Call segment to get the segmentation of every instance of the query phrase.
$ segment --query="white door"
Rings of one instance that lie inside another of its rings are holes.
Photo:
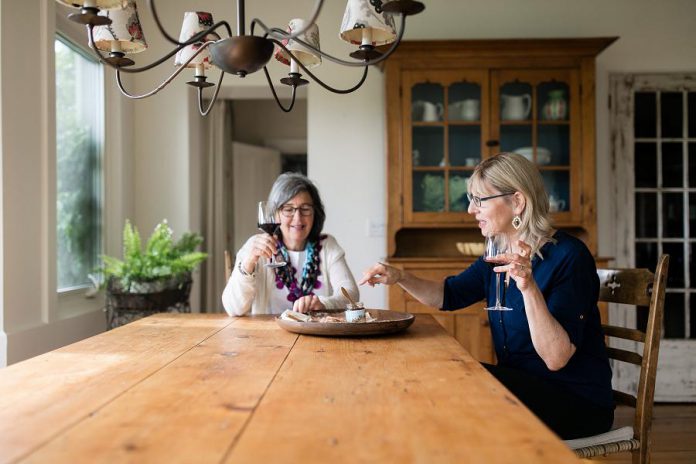
[[[694,257],[696,250],[696,75],[672,74],[637,75],[611,75],[612,156],[613,176],[616,182],[613,196],[616,215],[616,258],[618,267],[647,267],[653,272],[658,258],[662,253],[670,254],[663,332],[659,355],[655,397],[656,401],[696,402],[696,264]],[[645,312],[637,312],[611,308],[609,320],[640,327]],[[627,380],[630,367],[622,366],[615,370],[615,381],[622,386],[630,385]]]
[[[236,253],[249,237],[259,232],[257,228],[257,202],[267,199],[271,186],[281,172],[281,155],[279,151],[271,148],[257,146],[236,142],[232,142],[232,149],[233,166],[232,171],[232,221],[233,227],[232,242]]]

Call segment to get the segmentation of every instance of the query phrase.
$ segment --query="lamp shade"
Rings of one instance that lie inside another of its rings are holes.
[[[213,17],[211,13],[205,12],[185,12],[181,32],[179,38],[179,42],[183,42],[187,41],[197,34],[213,26]],[[195,68],[202,65],[206,69],[211,67],[210,56],[208,49],[206,49],[199,54],[190,62],[186,64],[189,59],[199,50],[203,43],[203,41],[186,46],[175,55],[175,65],[180,66],[185,65],[190,68]],[[209,35],[204,39],[213,40],[219,37],[215,35]]]
[[[143,51],[148,47],[144,37],[136,6],[135,0],[128,0],[125,9],[104,10],[99,12],[99,16],[105,16],[111,19],[112,24],[104,26],[98,26],[94,28],[94,40],[97,48],[104,51],[121,51],[125,53],[137,53]]]
[[[74,0],[55,0],[59,3],[63,4],[67,6],[76,8],[89,7],[95,7],[101,9],[118,9],[126,7],[127,0],[87,0],[79,2]]]
[[[370,44],[374,46],[382,45],[391,43],[395,41],[396,35],[394,21],[392,16],[382,12],[380,7],[373,6],[369,0],[349,0],[347,4],[340,31],[340,38],[350,43],[359,45],[364,44]]]
[[[282,42],[305,67],[314,67],[320,65],[322,61],[319,54],[294,40],[283,39]],[[301,40],[308,43],[319,50],[320,48],[319,30],[317,24],[312,24],[305,32],[298,37]],[[291,33],[303,29],[307,21],[297,18],[290,21],[286,30]],[[276,47],[275,58],[286,65],[290,65],[290,55],[280,47]]]

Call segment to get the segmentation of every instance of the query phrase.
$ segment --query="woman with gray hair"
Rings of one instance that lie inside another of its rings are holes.
[[[460,274],[438,282],[422,279],[400,269],[379,263],[365,272],[360,284],[398,284],[422,303],[445,310],[464,308],[485,299],[492,310],[496,308],[496,273],[506,273],[511,278],[504,294],[506,311],[490,311],[488,315],[498,364],[484,366],[542,420],[564,440],[607,432],[612,425],[614,407],[611,384],[611,374],[598,310],[599,282],[593,257],[582,241],[564,232],[552,228],[549,213],[549,202],[540,173],[534,164],[519,154],[501,153],[483,161],[476,167],[468,184],[469,213],[475,216],[483,236],[500,238],[507,246],[506,252],[491,258],[480,258]]]
[[[349,303],[339,290],[343,286],[355,300],[359,300],[359,293],[354,279],[346,263],[343,250],[332,235],[321,234],[326,216],[317,187],[306,177],[298,173],[284,173],[279,176],[273,185],[268,200],[280,224],[278,238],[265,232],[252,236],[238,252],[232,274],[223,292],[222,301],[226,312],[231,315],[242,316],[251,310],[251,314],[278,314],[289,308],[301,312],[343,308]],[[274,268],[265,266],[271,256],[281,255],[288,265]]]

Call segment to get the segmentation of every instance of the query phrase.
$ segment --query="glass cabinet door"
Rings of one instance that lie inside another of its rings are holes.
[[[468,71],[462,72],[413,72],[405,75],[404,115],[408,120],[403,124],[406,128],[404,152],[406,156],[404,165],[405,193],[404,203],[407,223],[437,219],[439,221],[466,221],[468,216],[467,183],[473,169],[481,159],[488,128],[486,123],[488,112],[487,71]]]
[[[580,154],[577,142],[571,143],[575,138],[571,133],[571,122],[577,119],[579,90],[573,72],[564,70],[536,71],[494,71],[492,79],[492,105],[494,109],[492,125],[493,137],[499,144],[499,151],[517,152],[536,164],[540,170],[549,198],[550,210],[560,221],[576,219],[580,212],[580,200],[574,192],[578,190],[579,175],[573,167]]]

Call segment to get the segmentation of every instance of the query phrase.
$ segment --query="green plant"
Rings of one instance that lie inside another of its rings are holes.
[[[114,279],[120,288],[126,291],[134,291],[135,284],[167,280],[176,280],[187,276],[201,262],[206,258],[208,254],[194,250],[204,241],[199,234],[186,232],[177,242],[174,242],[171,229],[165,220],[156,226],[143,251],[140,234],[136,228],[127,220],[123,232],[123,260],[103,255],[101,271],[105,280]]]

